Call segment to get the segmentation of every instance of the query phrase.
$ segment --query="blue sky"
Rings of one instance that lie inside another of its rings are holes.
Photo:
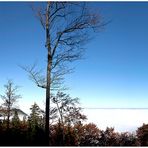
[[[71,94],[71,96],[81,98],[81,106],[86,107],[147,107],[148,101],[148,26],[148,3],[136,2],[98,2],[96,3],[90,3],[90,7],[94,8],[95,7],[106,20],[112,20],[105,28],[101,30],[99,34],[95,36],[93,40],[86,45],[86,51],[84,57],[86,59],[78,61],[73,64],[75,67],[75,72],[65,77],[65,84],[70,88],[67,92]],[[18,103],[21,108],[27,110],[33,102],[36,102],[43,107],[45,96],[45,91],[37,87],[28,79],[27,74],[17,65],[28,65],[33,64],[36,60],[38,63],[40,68],[45,68],[46,64],[45,33],[30,7],[31,3],[23,2],[16,3],[4,2],[0,2],[0,81],[0,95],[4,92],[3,86],[7,81],[7,79],[13,79],[14,83],[21,86],[20,90],[20,94],[22,94],[22,98]]]
[[[148,66],[147,68],[148,62],[148,50],[147,52],[148,44],[147,40],[148,36],[148,27],[147,29],[148,22],[147,18],[148,14],[148,3],[115,3],[99,3],[95,5],[106,19],[110,19],[113,21],[106,26],[104,30],[91,42],[87,45],[86,60],[78,62],[80,63],[76,71],[73,75],[73,77],[82,80],[80,81],[75,81],[75,83],[71,83],[71,86],[74,86],[73,90],[83,98],[84,102],[88,101],[88,105],[97,106],[102,106],[135,107],[146,107],[148,100],[147,101],[148,95]],[[86,99],[84,98],[89,98],[91,99]]]

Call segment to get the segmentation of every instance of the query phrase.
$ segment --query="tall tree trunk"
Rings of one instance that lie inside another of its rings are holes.
[[[10,122],[10,108],[8,108],[7,121],[7,130],[9,130]]]
[[[50,113],[50,91],[51,75],[51,67],[52,61],[51,52],[50,41],[49,26],[49,10],[50,4],[48,1],[47,5],[46,16],[46,43],[48,51],[47,62],[47,78],[46,93],[46,110],[45,108],[46,112],[45,127],[46,141],[46,145],[50,145],[50,128],[49,130],[50,122],[50,117],[49,119]]]
[[[50,79],[51,71],[51,63],[52,61],[50,56],[48,53],[48,57],[47,72],[47,81],[46,96],[46,121],[45,126],[46,140],[48,146],[50,142],[49,136],[50,138],[49,133],[50,135],[50,128],[49,130],[50,122],[50,117],[49,119],[50,113],[50,81],[51,77]]]
[[[10,92],[8,96],[9,97],[8,100],[8,105],[7,112],[8,110],[7,117],[7,130],[9,130],[10,124]],[[10,90],[9,91],[11,92],[11,88],[9,88]]]

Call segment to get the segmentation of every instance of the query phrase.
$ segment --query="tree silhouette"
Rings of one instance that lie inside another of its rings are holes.
[[[58,113],[59,114],[58,119],[61,131],[62,131],[62,139],[61,137],[62,141],[63,145],[64,145],[65,138],[64,127],[65,125],[69,126],[74,125],[77,123],[84,121],[86,118],[86,116],[81,113],[81,107],[79,107],[79,98],[71,98],[70,95],[68,95],[62,92],[57,92],[57,94],[53,96],[51,96],[51,101],[56,105]]]
[[[15,86],[11,80],[8,80],[7,84],[5,86],[4,84],[5,90],[5,95],[1,95],[2,101],[3,99],[3,104],[1,105],[5,108],[2,108],[6,111],[7,121],[7,129],[9,129],[10,123],[10,119],[12,108],[19,98],[21,98],[21,97],[20,95],[16,95],[16,93],[18,90],[18,86]]]
[[[12,127],[17,128],[20,124],[20,120],[18,114],[18,113],[15,109],[14,114],[14,115],[11,122],[12,123]]]
[[[42,121],[43,117],[42,118],[41,110],[37,104],[35,102],[30,109],[31,111],[30,115],[28,119],[29,123],[31,129],[35,130],[35,128],[42,125]]]
[[[48,2],[43,4],[43,7],[38,7],[36,12],[42,26],[45,31],[46,37],[46,42],[45,46],[47,49],[47,69],[46,73],[44,77],[42,77],[41,72],[36,70],[35,65],[29,68],[23,68],[28,72],[31,79],[36,83],[38,87],[45,88],[46,90],[46,105],[45,109],[46,117],[45,127],[46,135],[46,141],[49,146],[49,131],[50,133],[49,127],[50,121],[49,117],[50,113],[50,104],[51,90],[56,90],[60,88],[63,83],[63,76],[67,73],[71,72],[72,68],[68,68],[68,63],[70,63],[81,58],[83,54],[84,50],[83,45],[88,42],[88,41],[92,36],[90,35],[106,24],[102,20],[101,16],[99,15],[97,11],[93,11],[86,3],[80,2]]]
[[[142,126],[138,128],[137,133],[137,135],[140,146],[148,146],[148,124],[143,124]]]

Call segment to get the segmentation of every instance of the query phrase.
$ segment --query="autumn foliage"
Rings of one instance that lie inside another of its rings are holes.
[[[135,134],[127,132],[123,133],[119,133],[114,131],[114,128],[108,128],[107,126],[106,130],[102,130],[100,129],[94,124],[93,123],[85,124],[78,123],[74,125],[62,125],[59,120],[58,123],[52,125],[51,128],[51,136],[50,134],[51,141],[51,145],[54,146],[148,146],[148,123],[147,125],[145,124],[137,129],[137,131]],[[0,127],[0,145],[3,146],[44,146],[45,138],[45,133],[44,129],[41,124],[37,124],[42,122],[36,122],[33,118],[31,119],[31,115],[29,119],[30,120],[23,121],[18,120],[18,118],[14,118],[10,123],[10,129],[8,130],[5,122],[1,120]],[[64,138],[63,135],[63,131],[64,133]],[[29,121],[34,120],[31,122]]]
[[[148,124],[144,124],[140,127],[139,127],[135,133],[126,132],[122,133],[117,132],[112,128],[107,127],[105,130],[100,129],[93,123],[89,123],[83,122],[88,118],[81,113],[82,109],[79,105],[79,98],[72,98],[68,95],[62,92],[58,92],[56,95],[52,95],[51,99],[53,106],[51,109],[50,120],[52,121],[50,125],[50,131],[49,140],[51,146],[148,146]],[[20,120],[18,113],[21,110],[15,109],[15,111],[12,107],[7,108],[1,107],[1,113],[5,113],[1,115],[0,126],[0,145],[3,146],[46,146],[46,142],[45,121],[45,111],[40,108],[35,102],[30,108],[31,113],[27,117]],[[8,106],[11,102],[12,97],[9,97]],[[9,116],[4,116],[8,114],[9,112]],[[9,122],[9,127],[8,125]]]

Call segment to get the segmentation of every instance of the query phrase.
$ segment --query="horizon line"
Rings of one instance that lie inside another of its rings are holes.
[[[82,109],[101,109],[99,110],[103,109],[101,110],[105,109],[108,110],[106,109],[111,110],[116,110],[117,109],[124,110],[128,109],[126,110],[148,110],[148,108],[142,108],[134,107],[136,108],[124,107],[119,108],[121,107],[82,107]]]

